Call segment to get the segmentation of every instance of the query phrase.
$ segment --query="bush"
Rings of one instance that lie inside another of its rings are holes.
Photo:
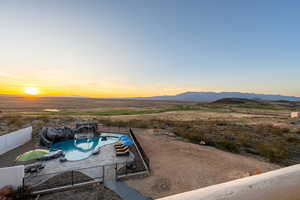
[[[142,120],[131,120],[128,122],[128,126],[130,127],[141,128],[150,128],[151,126],[151,122]]]
[[[224,120],[222,121],[216,121],[215,124],[217,126],[225,126],[229,124]]]
[[[286,138],[286,141],[290,143],[300,143],[300,139],[296,137],[292,136],[290,136]]]
[[[228,151],[236,153],[240,152],[240,145],[233,141],[232,141],[225,139],[219,142],[217,142],[217,147],[221,148],[222,149],[228,150]]]
[[[256,127],[256,132],[262,135],[267,135],[271,134],[276,135],[281,135],[285,133],[289,133],[290,131],[290,129],[286,128],[282,128],[271,125],[260,125]]]
[[[286,145],[281,143],[281,144],[276,143],[274,144],[265,143],[263,144],[258,145],[257,149],[259,154],[264,157],[268,159],[272,162],[276,162],[278,163],[282,162],[282,160],[287,158],[288,156],[288,151],[287,153]]]

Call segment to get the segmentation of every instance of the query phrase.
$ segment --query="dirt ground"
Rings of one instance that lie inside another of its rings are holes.
[[[60,200],[64,199],[73,200],[121,200],[121,199],[117,194],[101,185],[93,185],[89,186],[85,186],[85,187],[67,191],[57,192],[49,194],[41,195],[38,200]],[[32,198],[32,200],[36,200],[36,196],[35,198]]]
[[[135,132],[143,147],[146,153],[150,158],[152,174],[151,176],[143,179],[136,179],[128,180],[127,183],[145,195],[154,198],[159,198],[208,186],[221,183],[240,178],[249,176],[259,172],[265,172],[280,168],[279,166],[261,161],[255,159],[226,152],[215,149],[215,148],[188,143],[152,130],[140,130],[136,129]]]

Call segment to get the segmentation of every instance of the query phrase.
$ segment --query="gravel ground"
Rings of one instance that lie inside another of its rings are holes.
[[[136,189],[145,195],[154,198],[159,198],[200,188],[252,175],[258,172],[265,172],[280,168],[279,166],[272,164],[256,160],[256,159],[221,151],[214,148],[185,142],[178,140],[170,134],[168,135],[160,133],[156,133],[152,130],[141,130],[135,129],[134,131],[136,134],[144,149],[150,159],[152,174],[151,176],[143,179],[136,179],[126,180],[127,184]]]

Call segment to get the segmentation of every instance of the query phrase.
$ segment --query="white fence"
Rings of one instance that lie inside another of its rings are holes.
[[[28,128],[21,129],[17,131],[1,136],[0,137],[0,155],[17,147],[22,145],[31,140],[32,136],[32,127],[28,127]]]
[[[24,171],[24,165],[19,165],[21,166],[8,167],[4,168],[0,168],[0,188],[4,187],[5,186],[9,185],[13,186],[14,189],[17,189],[18,187],[23,185]]]
[[[159,199],[160,200],[300,200],[300,165],[297,165],[285,168],[284,168],[266,173],[237,180],[196,190],[175,195]]]

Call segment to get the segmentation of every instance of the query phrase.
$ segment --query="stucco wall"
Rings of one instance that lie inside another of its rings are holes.
[[[19,146],[24,144],[30,140],[31,140],[32,136],[32,127],[28,127],[28,128],[21,129],[17,131],[4,135],[0,136],[0,155]]]
[[[17,166],[2,168],[0,168],[0,188],[5,187],[3,186],[10,185],[14,187],[14,189],[15,189],[20,186],[22,186],[24,175],[24,165],[19,165],[21,166]]]
[[[285,168],[284,168],[270,172],[233,181],[200,189],[171,196],[159,199],[160,200],[300,200],[300,165],[297,165]]]

